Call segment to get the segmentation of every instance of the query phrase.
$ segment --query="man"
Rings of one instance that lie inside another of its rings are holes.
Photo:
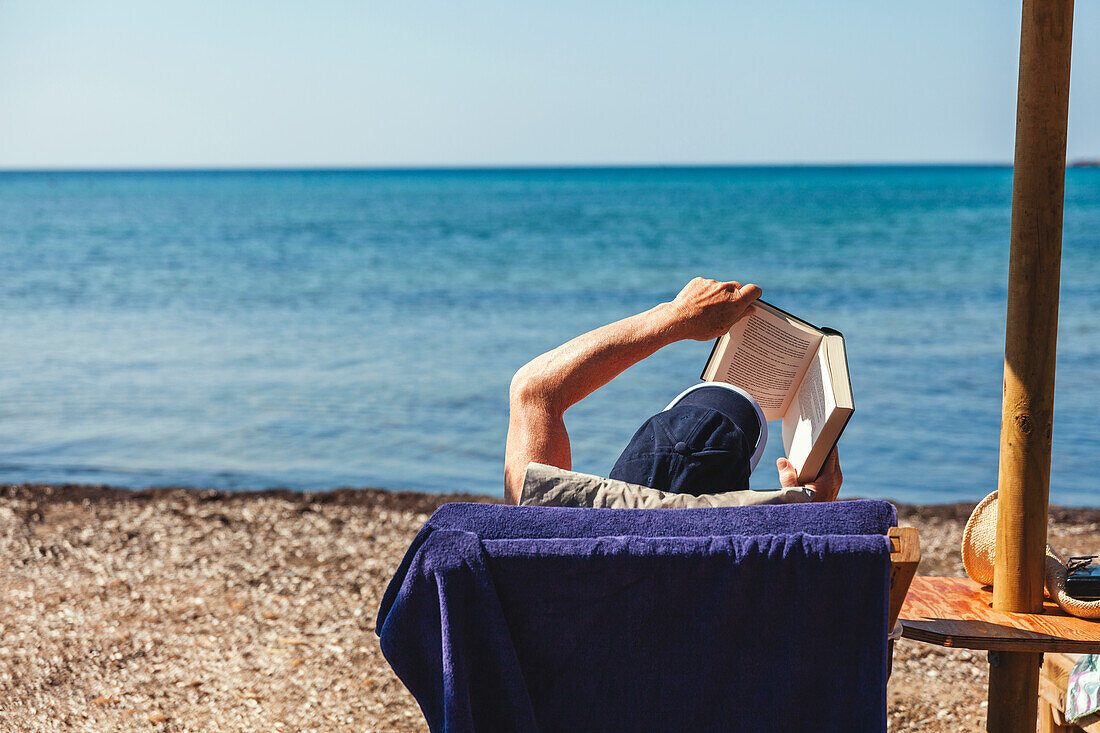
[[[505,460],[505,496],[510,503],[518,504],[528,463],[537,462],[569,470],[571,466],[570,444],[563,417],[566,410],[634,364],[673,342],[688,339],[709,341],[727,332],[733,324],[748,314],[751,305],[762,293],[760,286],[695,278],[671,301],[580,336],[530,361],[515,374],[510,386],[510,415]],[[747,488],[747,479],[766,441],[767,428],[756,402],[744,392],[715,385],[702,385],[682,393],[666,410],[649,419],[635,435],[613,470],[610,477],[662,489],[696,494]],[[814,491],[814,501],[830,501],[836,498],[843,478],[835,448],[814,482],[804,485]],[[776,462],[782,487],[798,486],[795,468],[785,457]]]

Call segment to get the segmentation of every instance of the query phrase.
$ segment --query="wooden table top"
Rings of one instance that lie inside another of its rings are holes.
[[[967,578],[917,576],[913,580],[900,615],[904,637],[948,647],[1010,651],[1100,653],[1100,621],[1091,621],[1069,616],[1050,601],[1045,602],[1043,614],[1016,614],[992,610],[992,592]]]

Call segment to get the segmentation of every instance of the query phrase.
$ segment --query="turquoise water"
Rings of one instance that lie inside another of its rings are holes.
[[[872,167],[333,172],[5,173],[0,181],[0,481],[90,482],[132,486],[181,484],[238,489],[363,486],[500,493],[509,378],[527,359],[589,329],[668,299],[695,274],[757,282],[770,302],[846,334],[857,411],[840,445],[846,493],[928,503],[979,499],[996,484],[1011,181],[1009,169]],[[1092,480],[1100,444],[1096,412],[1100,399],[1100,170],[1071,170],[1067,187],[1051,501],[1072,505],[1100,505]],[[690,341],[668,347],[567,413],[576,470],[605,473],[637,425],[697,377],[710,345]],[[773,485],[777,438],[752,483]]]

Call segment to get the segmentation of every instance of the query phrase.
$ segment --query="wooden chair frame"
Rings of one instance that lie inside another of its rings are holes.
[[[920,544],[918,531],[911,527],[893,527],[887,533],[891,543],[891,556],[888,629],[892,630],[897,621],[911,583],[921,558]]]
[[[921,555],[918,530],[911,527],[893,527],[886,533],[891,543],[888,632],[892,634],[905,600],[907,593],[920,561]],[[888,679],[892,672],[892,659],[894,639],[890,638],[888,645]]]

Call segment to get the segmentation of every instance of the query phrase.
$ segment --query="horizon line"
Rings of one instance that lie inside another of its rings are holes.
[[[310,164],[234,165],[99,166],[48,166],[42,167],[0,166],[0,173],[119,173],[310,172],[460,172],[589,170],[668,170],[785,169],[934,168],[1013,168],[1013,162],[898,162],[846,162],[698,163],[586,163],[450,164],[314,165]],[[1067,169],[1076,163],[1092,163],[1090,158],[1080,161],[1067,161]]]

